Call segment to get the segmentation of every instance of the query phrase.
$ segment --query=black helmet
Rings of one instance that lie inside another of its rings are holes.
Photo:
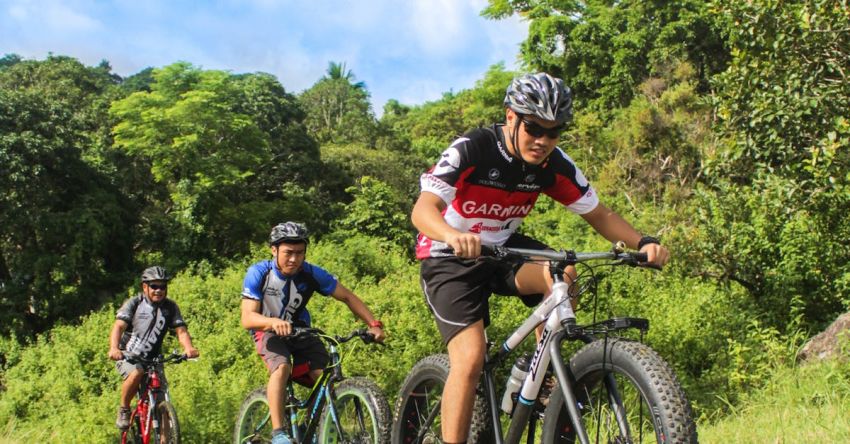
[[[170,280],[166,270],[160,266],[153,266],[144,270],[141,276],[141,281],[144,283],[152,281],[166,281]]]
[[[565,86],[562,80],[545,73],[538,73],[515,77],[507,89],[504,102],[505,106],[522,115],[532,115],[547,121],[556,121],[559,125],[572,119],[572,96],[569,88]]]
[[[271,230],[269,244],[274,246],[284,242],[291,243],[297,243],[301,242],[308,243],[308,233],[306,227],[302,224],[289,221],[287,222],[278,224]]]

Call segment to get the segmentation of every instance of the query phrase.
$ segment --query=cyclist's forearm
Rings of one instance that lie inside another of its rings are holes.
[[[447,233],[455,232],[459,231],[449,225],[445,220],[441,212],[447,206],[438,196],[424,191],[420,196],[415,205],[411,215],[411,220],[414,226],[423,234],[432,240],[445,241]]]
[[[343,302],[348,306],[352,313],[368,324],[376,319],[375,317],[362,300],[355,294],[340,283],[338,283],[332,295],[336,299]]]
[[[176,329],[178,341],[184,349],[184,350],[188,350],[194,348],[191,337],[186,327],[180,327]]]
[[[370,323],[376,319],[373,314],[363,302],[359,298],[355,297],[350,299],[346,302],[349,308],[352,312],[354,314],[368,325]]]
[[[273,322],[276,318],[267,317],[257,312],[244,313],[243,311],[241,318],[242,327],[246,329],[265,330],[271,328]]]
[[[636,249],[642,235],[617,213],[600,203],[595,209],[582,216],[597,232],[611,242],[624,241],[629,248]]]

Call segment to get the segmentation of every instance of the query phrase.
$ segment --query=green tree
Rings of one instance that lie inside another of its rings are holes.
[[[703,193],[697,242],[692,243],[703,270],[712,270],[724,280],[742,283],[776,326],[781,329],[797,314],[790,305],[794,297],[803,302],[801,311],[807,328],[818,328],[850,305],[846,296],[850,282],[850,252],[845,245],[850,232],[846,216],[850,209],[850,127],[846,111],[850,106],[850,83],[848,77],[850,54],[850,19],[847,1],[778,2],[764,0],[748,2],[718,1],[712,4],[724,17],[733,59],[728,70],[716,78],[717,94],[715,104],[720,121],[717,128],[725,143],[708,158],[706,181],[710,188]]]
[[[366,90],[366,83],[361,81],[355,83],[355,78],[356,78],[351,70],[346,68],[345,62],[329,62],[329,64],[325,78],[332,80],[344,80],[352,85],[351,86],[358,90]]]
[[[760,172],[775,172],[799,180],[812,180],[815,189],[847,186],[850,167],[850,121],[847,112],[850,107],[850,18],[848,1],[777,2],[762,0],[753,2],[715,1],[715,8],[725,17],[730,46],[735,57],[728,70],[716,79],[718,92],[716,104],[725,134],[732,139],[727,149],[721,152],[718,161],[721,173],[731,175],[738,183],[746,183]]]
[[[114,84],[114,78],[105,67],[88,68],[71,58],[50,56],[46,61],[21,61],[0,70],[0,218],[0,333],[25,336],[42,331],[58,320],[70,320],[103,302],[114,288],[122,282],[132,265],[132,233],[124,227],[132,224],[133,216],[123,197],[112,181],[85,159],[85,154],[98,139],[107,120],[101,99]]]
[[[529,33],[522,45],[521,56],[527,69],[534,71],[545,71],[564,79],[573,90],[579,107],[588,105],[595,111],[603,111],[627,105],[636,91],[636,87],[650,75],[665,69],[678,61],[686,62],[697,68],[700,91],[707,91],[709,78],[725,68],[729,56],[708,4],[700,0],[653,1],[615,1],[597,0],[584,2],[571,0],[491,0],[481,15],[493,19],[501,19],[516,13],[529,22]]]
[[[300,95],[300,101],[307,115],[305,123],[309,132],[321,143],[331,142],[336,143],[360,142],[374,147],[376,132],[376,122],[369,100],[369,94],[362,82],[353,83],[354,74],[341,63],[329,63],[328,74]]]
[[[343,216],[340,221],[341,228],[340,233],[349,237],[358,234],[390,241],[403,248],[411,248],[414,243],[414,234],[408,221],[410,206],[405,199],[385,183],[368,176],[363,176],[354,187],[350,187],[347,191],[354,196],[354,200],[346,206]]]
[[[299,151],[315,161],[318,155],[314,144],[288,124],[299,117],[299,112],[287,110],[294,104],[274,80],[264,75],[235,76],[221,71],[203,71],[185,63],[178,63],[154,71],[150,92],[140,91],[112,104],[111,113],[117,121],[114,131],[116,147],[146,162],[155,182],[165,188],[165,195],[150,195],[148,214],[154,227],[143,248],[152,251],[168,251],[168,256],[183,261],[229,255],[245,251],[247,239],[252,239],[284,214],[304,210],[299,198],[293,207],[272,199],[284,197],[284,190],[303,176],[313,177],[313,172],[298,172],[298,166],[311,165],[310,161],[298,158]],[[289,136],[305,144],[298,146],[282,141]],[[294,157],[289,169],[283,169],[288,157]]]

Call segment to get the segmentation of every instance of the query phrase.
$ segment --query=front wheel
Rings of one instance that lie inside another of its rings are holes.
[[[130,427],[127,429],[122,431],[121,436],[121,444],[142,444],[142,440],[141,425],[138,417],[134,411],[131,417]]]
[[[388,402],[378,386],[370,380],[365,378],[349,378],[338,384],[335,388],[335,399],[332,410],[331,405],[326,405],[320,425],[320,443],[326,444],[337,443],[368,444],[388,444],[390,440],[390,428],[391,418]],[[333,420],[332,411],[337,415],[338,423]]]
[[[253,391],[246,397],[241,406],[238,414],[234,431],[233,440],[233,444],[252,444],[271,443],[272,426],[270,418],[269,407],[265,388],[260,388]]]
[[[396,403],[392,433],[392,442],[396,444],[429,444],[442,443],[440,407],[443,389],[448,376],[450,365],[448,354],[440,354],[425,357],[415,365],[403,383]],[[493,428],[489,420],[489,414],[485,397],[479,384],[476,394],[467,442],[471,444],[476,443],[491,443],[495,441]]]
[[[179,444],[180,440],[180,431],[176,411],[170,402],[166,401],[157,404],[156,409],[156,415],[159,425],[159,435],[151,442],[158,444]]]
[[[690,405],[671,367],[651,348],[641,343],[619,338],[595,341],[586,345],[576,353],[570,361],[569,372],[572,376],[576,398],[583,424],[592,443],[697,443],[696,427],[692,417]],[[565,398],[560,386],[552,392],[544,417],[542,441],[548,443],[573,443],[577,441],[565,404]]]

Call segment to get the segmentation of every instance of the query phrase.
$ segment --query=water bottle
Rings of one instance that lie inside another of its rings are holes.
[[[501,403],[501,408],[503,412],[510,415],[512,412],[517,398],[517,394],[527,374],[529,367],[529,357],[525,354],[520,356],[512,367],[510,376],[507,382],[505,391]]]

